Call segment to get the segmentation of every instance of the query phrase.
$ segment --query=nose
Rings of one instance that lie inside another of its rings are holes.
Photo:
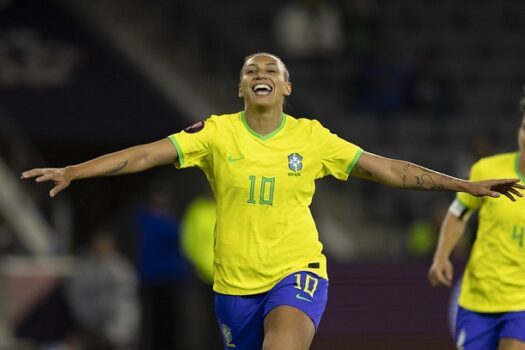
[[[265,78],[267,76],[265,71],[261,70],[259,70],[258,72],[257,70],[256,77],[257,78]]]

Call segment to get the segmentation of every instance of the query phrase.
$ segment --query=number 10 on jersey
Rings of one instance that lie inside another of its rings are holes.
[[[246,203],[253,204],[257,204],[256,197],[256,190],[259,190],[258,203],[260,205],[272,205],[273,201],[275,182],[275,178],[273,177],[269,178],[262,176],[259,184],[256,176],[250,174],[249,178],[250,184],[250,188],[249,197]]]

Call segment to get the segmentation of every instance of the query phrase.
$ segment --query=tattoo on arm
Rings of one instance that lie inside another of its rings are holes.
[[[408,170],[410,166],[411,165],[407,163],[403,168],[403,172],[402,183],[403,186],[401,187],[405,188],[407,187],[406,184],[406,178]]]
[[[105,173],[104,175],[108,176],[117,174],[121,171],[127,166],[128,162],[128,160],[127,160],[120,163],[113,169]]]
[[[418,176],[414,176],[415,178],[416,184],[416,188],[419,189],[424,189],[424,181],[422,176],[421,178]]]
[[[444,185],[442,184],[437,184],[434,180],[430,174],[429,174],[426,173],[421,175],[421,189],[439,190],[443,190],[444,189]],[[427,187],[425,187],[425,180],[427,180]]]
[[[415,183],[415,188],[419,190],[432,190],[437,191],[446,189],[444,185],[440,183],[436,183],[436,182],[432,175],[427,172],[423,169],[416,166],[412,166],[423,172],[419,175],[414,175]],[[407,184],[407,177],[409,169],[412,165],[408,163],[403,167],[403,171],[402,184],[404,189],[410,186],[410,184]]]

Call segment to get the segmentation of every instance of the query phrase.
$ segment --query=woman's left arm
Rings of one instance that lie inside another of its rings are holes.
[[[520,179],[504,179],[480,181],[474,182],[457,178],[426,168],[410,162],[383,157],[367,152],[363,152],[358,162],[349,175],[374,181],[390,186],[400,188],[424,191],[443,191],[466,192],[478,197],[483,196],[488,196],[496,198],[502,194],[514,201],[514,196],[522,197],[523,195],[516,189],[524,189],[525,187],[518,183]]]

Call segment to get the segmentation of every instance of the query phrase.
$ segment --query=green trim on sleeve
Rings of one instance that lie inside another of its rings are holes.
[[[355,155],[354,156],[346,171],[345,170],[345,174],[349,175],[357,163],[361,156],[363,152],[363,149],[359,148]]]
[[[180,167],[181,166],[182,167],[184,160],[183,154],[180,146],[175,137],[175,135],[171,135],[168,137],[173,144],[177,152],[178,158],[178,162]]]

